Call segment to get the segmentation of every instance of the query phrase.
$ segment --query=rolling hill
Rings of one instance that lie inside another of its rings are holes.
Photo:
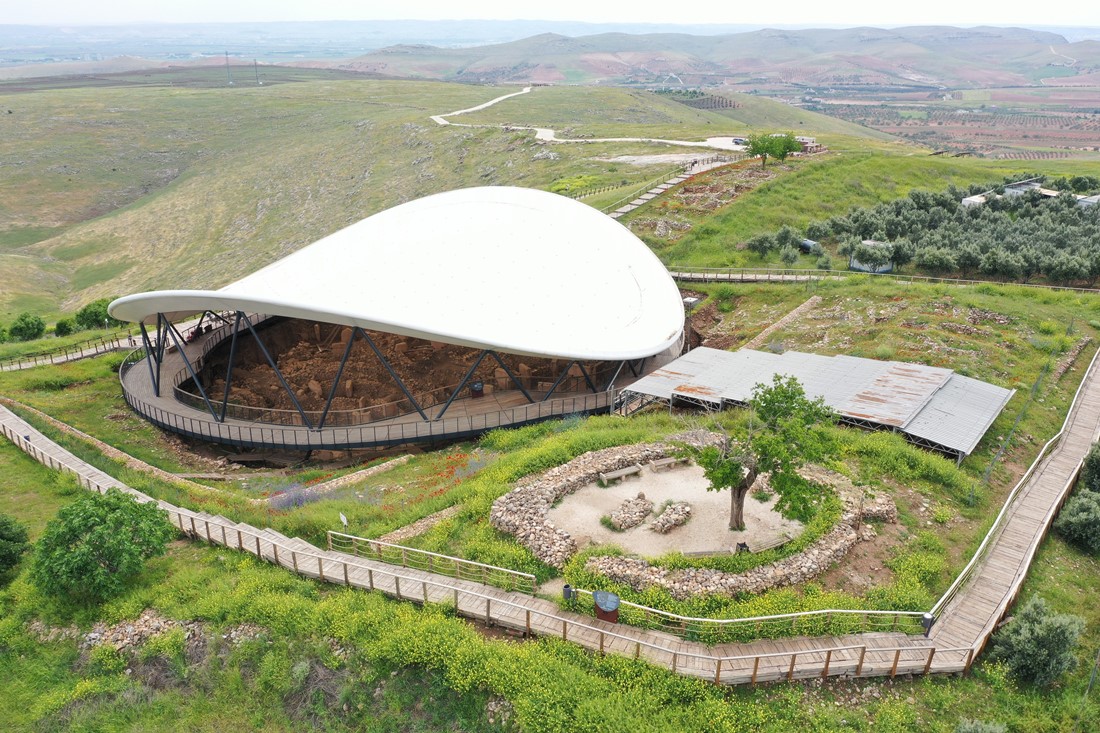
[[[1015,28],[961,28],[930,26],[887,30],[874,28],[797,30],[768,30],[713,36],[678,34],[629,35],[615,32],[574,38],[548,33],[513,42],[470,48],[442,48],[426,45],[399,45],[381,49],[339,64],[340,68],[395,76],[477,82],[685,84],[770,82],[804,86],[877,85],[912,87],[961,87],[1030,84],[1055,69],[1068,69],[1077,74],[1088,74],[1100,69],[1100,54],[1094,41],[1069,42],[1058,34]]]

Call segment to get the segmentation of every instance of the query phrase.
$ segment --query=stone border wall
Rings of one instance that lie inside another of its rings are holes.
[[[668,437],[668,442],[619,446],[586,453],[563,465],[519,481],[517,487],[494,502],[490,514],[490,524],[497,530],[511,534],[540,560],[560,570],[577,551],[576,541],[566,532],[558,528],[545,517],[549,509],[564,497],[597,480],[601,472],[605,473],[669,456],[675,449],[674,442],[700,446],[724,442],[724,436],[704,431],[694,431]]]
[[[760,593],[769,589],[803,583],[824,572],[845,556],[859,539],[872,539],[875,535],[873,528],[863,524],[858,532],[855,526],[868,519],[897,522],[897,507],[889,497],[861,498],[848,480],[833,472],[814,467],[804,472],[807,478],[834,486],[845,505],[840,523],[805,550],[776,562],[737,574],[704,568],[691,568],[674,571],[652,566],[643,559],[612,556],[592,557],[585,568],[640,591],[654,585],[666,588],[674,597],[684,598],[699,594]],[[545,518],[549,509],[564,497],[597,480],[600,472],[608,472],[666,457],[675,450],[674,442],[700,446],[724,443],[725,437],[705,430],[670,436],[669,442],[628,445],[588,452],[563,465],[521,480],[514,489],[495,501],[490,512],[490,524],[497,530],[511,534],[543,562],[561,570],[578,549],[574,538]]]

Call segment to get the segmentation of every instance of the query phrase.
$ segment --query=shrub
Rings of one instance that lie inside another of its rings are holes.
[[[121,325],[121,322],[109,315],[107,309],[112,298],[102,298],[85,305],[76,313],[75,320],[77,325],[82,329],[94,329]]]
[[[162,554],[174,531],[165,514],[155,503],[138,503],[133,497],[116,489],[109,489],[105,495],[91,494],[60,510],[56,518],[49,522],[37,546],[31,571],[31,579],[44,594],[67,596],[79,601],[102,601],[118,593],[127,581],[141,570],[147,558]]]
[[[6,573],[17,565],[21,557],[29,547],[27,528],[12,517],[5,514],[0,514],[0,574]]]
[[[1089,491],[1079,491],[1074,494],[1066,504],[1055,523],[1055,529],[1069,541],[1092,553],[1100,553],[1100,493]]]
[[[1094,444],[1085,459],[1083,467],[1080,476],[1080,482],[1082,486],[1090,491],[1100,492],[1100,444]]]
[[[12,339],[18,341],[30,341],[40,338],[44,335],[46,326],[45,322],[41,317],[27,312],[18,315],[9,328],[9,333]]]
[[[72,334],[76,330],[75,323],[72,319],[61,319],[56,322],[54,329],[55,336],[62,337]]]
[[[1017,679],[1030,682],[1040,686],[1048,686],[1077,665],[1074,650],[1086,624],[1079,616],[1052,613],[1043,599],[1034,595],[994,638],[995,644],[992,659],[1003,660]]]
[[[818,258],[815,264],[815,267],[820,270],[828,270],[832,269],[832,261],[830,257],[826,254]]]

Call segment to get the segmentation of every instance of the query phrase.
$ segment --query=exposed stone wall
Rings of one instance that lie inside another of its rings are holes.
[[[623,530],[637,526],[646,520],[652,512],[654,505],[652,501],[647,499],[640,491],[637,497],[624,501],[610,516],[610,522],[616,529]]]
[[[853,516],[846,515],[837,526],[804,551],[774,563],[737,574],[704,568],[691,568],[673,571],[665,568],[651,566],[645,560],[623,557],[606,556],[591,558],[586,564],[586,569],[606,576],[639,591],[654,585],[667,589],[675,598],[685,598],[700,594],[721,594],[730,595],[741,593],[757,594],[773,588],[803,583],[822,573],[845,556],[860,538],[852,524]],[[873,536],[873,530],[866,528],[859,533],[868,537]]]
[[[494,502],[490,515],[490,523],[496,529],[511,534],[543,562],[560,569],[577,550],[576,541],[566,532],[556,527],[545,517],[550,508],[565,496],[597,480],[598,475],[669,456],[675,449],[674,442],[699,446],[722,443],[724,436],[704,431],[693,431],[668,437],[669,442],[621,446],[585,453],[566,464],[520,480],[517,487]]]
[[[841,474],[811,465],[800,471],[806,479],[831,486],[839,493],[845,509],[838,524],[804,551],[771,564],[752,569],[744,573],[728,573],[714,569],[692,568],[674,571],[654,566],[638,558],[606,556],[590,558],[585,568],[640,591],[654,585],[666,588],[674,597],[684,598],[699,594],[760,593],[773,588],[801,584],[818,576],[844,557],[859,540],[875,537],[874,529],[860,522],[871,518],[896,523],[898,510],[888,495],[868,496]],[[670,437],[670,442],[622,446],[586,453],[566,464],[520,481],[515,489],[494,502],[490,516],[490,524],[498,530],[512,534],[541,560],[560,569],[578,549],[569,533],[554,526],[546,517],[548,510],[563,497],[597,480],[598,474],[666,457],[674,451],[673,441],[695,445],[722,444],[724,436],[702,430]],[[676,510],[668,521],[682,517],[681,525],[690,515],[690,505],[678,504],[669,507],[652,525],[657,525],[669,511]]]
[[[677,502],[667,506],[655,520],[649,524],[649,529],[661,534],[665,534],[673,529],[682,525],[690,519],[692,511],[690,505],[685,502]]]

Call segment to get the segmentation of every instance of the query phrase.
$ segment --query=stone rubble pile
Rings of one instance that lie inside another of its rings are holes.
[[[646,561],[634,558],[606,556],[590,558],[586,564],[587,570],[599,573],[639,591],[652,586],[665,588],[676,598],[682,599],[701,594],[715,594],[732,595],[739,593],[759,594],[769,589],[803,583],[824,572],[845,556],[859,539],[851,523],[842,520],[836,527],[804,551],[774,563],[737,574],[704,568],[691,568],[676,570],[651,566]]]
[[[565,496],[597,480],[599,473],[612,471],[666,457],[675,452],[677,443],[699,447],[722,443],[724,436],[706,431],[697,430],[670,436],[668,442],[619,446],[586,453],[561,466],[520,480],[516,488],[495,501],[490,512],[490,524],[497,530],[511,534],[543,562],[560,569],[577,550],[576,542],[568,533],[554,526],[545,516],[550,508]]]
[[[147,609],[136,619],[109,626],[101,622],[96,624],[91,631],[84,635],[80,645],[81,650],[104,644],[108,644],[121,651],[140,646],[150,638],[178,627],[184,628],[186,639],[190,639],[203,631],[200,622],[181,622],[165,618],[152,609]]]
[[[692,511],[690,505],[685,502],[676,502],[667,506],[661,514],[649,525],[649,529],[661,534],[666,534],[673,529],[682,525],[690,519]]]
[[[618,530],[630,529],[644,522],[652,512],[654,505],[652,501],[647,499],[641,491],[636,497],[625,501],[616,509],[610,513],[610,523]]]

